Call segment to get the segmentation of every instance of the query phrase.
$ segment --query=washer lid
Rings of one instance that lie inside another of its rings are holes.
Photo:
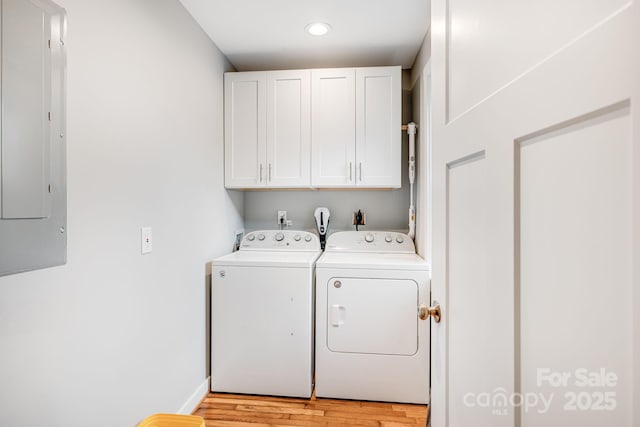
[[[356,269],[383,270],[411,270],[426,271],[430,270],[430,265],[422,258],[416,254],[392,253],[373,253],[351,252],[325,252],[316,263],[316,268],[333,268]]]
[[[267,251],[245,251],[241,250],[213,260],[212,266],[237,266],[260,267],[303,268],[311,268],[320,255],[320,251],[313,252],[303,251],[305,252],[283,251],[280,252],[271,250]]]

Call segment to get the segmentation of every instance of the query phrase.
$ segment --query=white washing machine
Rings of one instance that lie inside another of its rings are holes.
[[[429,399],[429,322],[418,318],[419,305],[429,305],[430,293],[430,270],[428,264],[416,254],[413,241],[403,233],[363,231],[334,232],[328,239],[325,252],[316,263],[316,396],[322,397],[426,404]]]
[[[302,397],[311,397],[313,385],[313,359],[314,265],[321,253],[318,236],[308,232],[267,230],[249,233],[243,238],[239,251],[213,260],[211,303],[212,320],[211,331],[211,387],[212,391]]]

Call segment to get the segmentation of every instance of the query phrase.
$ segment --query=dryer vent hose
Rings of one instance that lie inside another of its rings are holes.
[[[408,169],[409,173],[410,195],[409,218],[409,227],[408,236],[415,241],[415,216],[414,193],[414,185],[416,173],[415,152],[415,146],[416,124],[412,122],[407,125],[407,131],[409,139],[409,160]]]

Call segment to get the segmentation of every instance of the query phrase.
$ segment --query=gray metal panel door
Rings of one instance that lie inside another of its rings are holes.
[[[65,57],[64,52],[65,10],[46,0],[3,0],[1,4],[0,37],[1,66],[0,83],[1,90],[0,115],[2,123],[0,133],[0,275],[63,264],[66,260],[65,85]]]

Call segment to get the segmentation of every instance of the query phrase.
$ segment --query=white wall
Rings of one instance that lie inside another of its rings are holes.
[[[422,78],[424,68],[430,59],[431,53],[431,28],[429,28],[426,33],[420,49],[417,54],[411,69],[410,82],[410,86],[413,88],[418,80]]]
[[[245,223],[248,230],[277,228],[277,210],[284,210],[288,211],[288,218],[293,221],[292,229],[298,229],[316,231],[315,221],[313,215],[315,208],[322,206],[329,208],[331,215],[329,227],[329,232],[355,229],[352,223],[353,212],[360,209],[367,214],[367,225],[361,230],[395,230],[407,232],[408,226],[408,208],[409,204],[407,188],[404,184],[402,189],[394,190],[348,191],[333,190],[311,191],[267,191],[247,192],[245,198]]]
[[[416,139],[416,161],[417,165],[416,188],[416,251],[428,261],[431,261],[430,245],[431,231],[430,224],[431,220],[430,213],[430,193],[431,189],[430,178],[431,174],[430,169],[430,114],[428,106],[430,95],[430,85],[427,67],[430,58],[431,38],[430,28],[426,34],[411,71],[411,84],[413,104],[413,118],[418,127]]]
[[[223,190],[222,73],[231,66],[176,0],[59,0],[68,13],[68,245],[68,263],[64,266],[0,278],[0,426],[133,426],[145,416],[158,411],[176,412],[206,379],[206,262],[230,249],[233,229],[242,227],[243,195]],[[140,226],[153,226],[154,253],[140,256]]]

